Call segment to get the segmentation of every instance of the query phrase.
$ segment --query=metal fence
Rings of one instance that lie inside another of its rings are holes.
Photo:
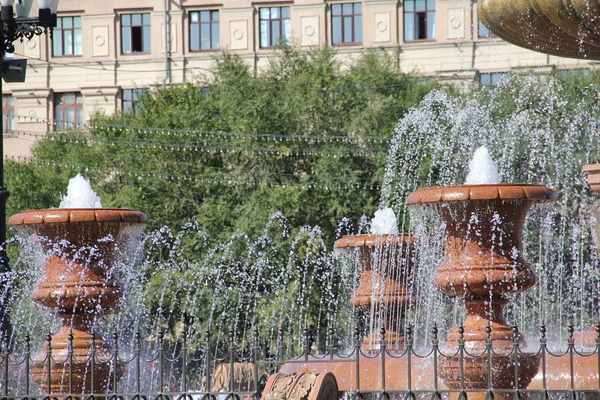
[[[201,400],[261,398],[268,375],[279,372],[290,373],[300,371],[333,372],[339,382],[340,396],[384,399],[391,398],[413,399],[420,398],[515,398],[600,398],[600,324],[583,333],[578,333],[569,325],[565,346],[559,351],[552,351],[548,345],[545,327],[541,327],[535,351],[524,347],[519,330],[513,326],[509,348],[496,349],[491,326],[487,326],[481,348],[466,335],[460,326],[455,346],[440,339],[437,328],[431,330],[431,346],[423,349],[414,348],[411,326],[406,328],[401,346],[392,348],[385,340],[385,330],[381,330],[381,340],[377,349],[365,350],[361,332],[356,329],[349,348],[342,350],[332,328],[328,330],[326,340],[320,351],[308,329],[303,332],[301,354],[289,355],[283,329],[279,329],[274,341],[266,344],[255,330],[246,344],[236,343],[232,331],[225,343],[215,343],[208,332],[202,343],[191,343],[184,330],[178,338],[167,340],[163,334],[143,340],[139,333],[134,334],[128,346],[118,334],[113,334],[107,351],[100,352],[94,334],[89,339],[89,351],[83,356],[77,353],[76,339],[70,333],[65,347],[56,346],[49,334],[45,343],[33,346],[29,334],[20,339],[4,337],[0,357],[0,393],[3,399],[58,399],[159,400]],[[527,360],[534,360],[535,375],[524,378]]]

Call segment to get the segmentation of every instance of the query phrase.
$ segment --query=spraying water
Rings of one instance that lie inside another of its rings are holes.
[[[595,197],[588,189],[580,173],[581,166],[595,160],[600,148],[600,110],[597,104],[586,104],[585,99],[595,99],[595,90],[572,100],[564,97],[558,83],[540,78],[527,78],[512,87],[501,88],[463,99],[438,91],[432,92],[403,118],[396,127],[385,171],[381,207],[372,224],[372,233],[410,232],[418,238],[418,264],[404,277],[414,294],[406,307],[408,322],[413,323],[416,345],[428,346],[431,324],[436,320],[441,333],[458,324],[464,315],[452,300],[431,289],[431,277],[441,259],[445,225],[424,209],[409,215],[404,205],[407,194],[422,186],[455,185],[464,182],[468,156],[480,143],[487,143],[496,156],[497,168],[491,168],[487,151],[478,151],[470,170],[480,177],[469,179],[467,183],[497,183],[501,174],[505,182],[542,183],[554,189],[560,200],[547,209],[537,209],[530,213],[524,234],[524,255],[538,275],[539,283],[535,289],[515,297],[506,313],[508,322],[533,329],[545,320],[551,335],[564,335],[567,322],[573,316],[578,329],[593,322],[591,310],[597,309],[599,278],[592,232],[595,228],[592,213]],[[331,243],[324,243],[319,227],[305,227],[294,231],[283,215],[276,213],[257,238],[239,232],[224,243],[213,243],[199,223],[192,221],[182,227],[165,227],[147,234],[144,240],[144,254],[138,258],[123,253],[118,269],[119,277],[128,289],[128,297],[120,312],[106,318],[104,331],[118,330],[122,341],[128,341],[136,329],[152,334],[165,327],[177,327],[185,324],[191,350],[200,350],[204,331],[211,329],[216,344],[226,341],[229,328],[239,343],[247,343],[250,330],[257,326],[263,338],[273,344],[279,325],[285,328],[287,346],[300,346],[301,332],[311,322],[317,343],[323,343],[327,324],[334,326],[342,345],[350,343],[358,312],[348,308],[348,300],[357,283],[358,267],[355,263],[342,264],[333,258]],[[30,329],[39,339],[43,336],[50,318],[34,306],[29,299],[33,284],[40,277],[33,258],[25,251],[14,265],[13,279],[19,282],[11,294],[12,314],[16,329]],[[71,201],[71,185],[61,207],[98,207],[100,201],[80,175],[73,187],[74,193],[87,193],[85,201]],[[497,100],[508,91],[513,105],[507,109]],[[182,329],[171,329],[175,340]],[[486,167],[477,167],[476,159],[483,160]],[[122,387],[132,386],[128,376]],[[395,218],[385,207],[395,211]]]
[[[374,217],[371,222],[371,233],[376,235],[389,234],[398,234],[398,224],[396,216],[394,212],[391,208],[383,208],[375,212]]]
[[[77,174],[74,178],[70,178],[66,196],[61,196],[60,208],[102,208],[101,200],[92,188],[90,182],[84,178],[81,174]]]
[[[544,77],[516,77],[496,89],[478,92],[464,98],[456,97],[437,90],[427,95],[419,107],[412,109],[397,125],[389,154],[382,193],[381,207],[392,207],[397,213],[401,230],[419,236],[419,261],[414,286],[416,303],[412,317],[415,328],[428,327],[414,336],[425,341],[433,320],[444,330],[456,326],[464,317],[459,301],[431,291],[431,279],[442,257],[441,248],[445,228],[437,218],[426,210],[408,211],[404,205],[407,195],[419,187],[457,185],[465,182],[465,166],[469,164],[468,156],[481,143],[486,143],[496,156],[498,175],[490,168],[470,168],[479,178],[467,179],[468,183],[498,181],[499,176],[507,183],[543,184],[558,192],[558,201],[552,205],[534,208],[529,214],[525,225],[523,255],[537,275],[538,283],[534,288],[515,297],[506,311],[508,323],[530,328],[535,338],[538,326],[544,323],[555,339],[563,343],[567,325],[572,318],[577,329],[588,329],[597,319],[599,277],[597,273],[594,204],[597,198],[589,189],[581,171],[582,165],[596,162],[600,149],[600,112],[594,100],[598,89],[592,87],[582,88],[582,93],[574,97],[564,92],[560,82]],[[488,160],[482,164],[492,165],[485,151],[481,150],[475,160]],[[500,220],[496,225],[499,232],[503,229]]]
[[[501,177],[499,173],[497,165],[492,158],[486,146],[480,146],[475,152],[469,164],[469,173],[464,184],[472,185],[477,184],[497,184],[501,182]]]

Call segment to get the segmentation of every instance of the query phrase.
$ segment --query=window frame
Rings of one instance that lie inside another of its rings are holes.
[[[191,52],[197,52],[220,51],[221,49],[220,45],[221,33],[220,31],[221,27],[221,19],[220,10],[216,9],[206,9],[204,10],[192,10],[188,11],[188,27],[189,43],[188,50]],[[210,47],[203,49],[202,46],[202,25],[209,25],[209,41]],[[194,25],[198,25],[198,49],[193,48],[193,39],[192,29]],[[217,37],[216,42],[216,47],[212,46],[215,39],[213,36],[213,29],[216,24]],[[207,12],[210,14],[209,21],[202,21],[202,14]],[[198,21],[194,23],[192,15],[194,14],[198,14]],[[213,19],[215,14],[217,15],[217,19]]]
[[[498,86],[503,80],[509,78],[511,74],[509,71],[496,71],[492,72],[478,72],[478,83],[480,88],[486,87],[491,88]],[[482,83],[482,77],[486,77],[489,76],[489,83]],[[495,83],[494,80],[495,77],[499,78]]]
[[[364,37],[363,34],[363,16],[362,11],[363,4],[360,2],[344,2],[340,3],[334,3],[330,4],[331,30],[331,43],[335,46],[343,46],[362,45]],[[337,43],[335,41],[335,33],[334,31],[335,27],[334,18],[340,18],[341,42]],[[345,41],[345,22],[346,18],[351,18],[351,41]],[[360,40],[356,40],[356,34],[357,18],[360,18]],[[344,5],[352,5],[352,14],[345,14]],[[334,14],[334,7],[340,6],[340,14],[338,15]],[[357,14],[355,10],[357,5],[360,5],[360,10]]]
[[[126,112],[133,113],[131,114],[136,115],[139,110],[136,106],[139,106],[140,101],[140,97],[149,89],[146,88],[121,88],[121,111]],[[125,92],[131,93],[131,100],[125,98]],[[126,109],[125,104],[130,104],[128,103],[132,104]]]
[[[436,0],[424,0],[425,4],[425,10],[417,10],[417,0],[404,0],[403,5],[403,42],[408,43],[418,42],[435,41],[437,37],[436,33],[437,25],[437,7]],[[413,39],[407,39],[407,31],[408,27],[406,23],[408,15],[413,14]],[[419,14],[423,14],[424,17],[423,22],[424,30],[426,38],[418,38],[419,28],[418,19]],[[430,13],[433,13],[433,24],[432,37],[428,37],[428,22]],[[412,10],[407,10],[407,5],[412,3]],[[429,9],[430,1],[433,5],[433,9]]]
[[[288,5],[280,5],[282,6],[258,7],[258,43],[260,49],[271,49],[280,45],[284,39],[289,44],[292,38],[291,35],[291,7]],[[263,25],[262,21],[266,21],[268,25],[268,45],[264,46],[262,42]],[[279,22],[279,43],[273,43],[273,26],[275,22]],[[269,18],[262,18],[262,10],[266,9],[269,10]],[[272,18],[272,9],[279,9],[279,17]],[[289,28],[289,33],[284,27],[284,22],[287,21]],[[283,13],[283,9],[287,9],[288,16],[284,18]],[[287,37],[288,33],[290,37]]]
[[[10,94],[2,94],[2,110],[3,116],[2,127],[4,133],[14,132],[16,127],[15,118],[15,99],[14,95]]]
[[[65,57],[82,57],[83,52],[82,21],[82,17],[79,15],[66,15],[57,17],[57,27],[53,28],[52,53],[52,57],[58,58]],[[65,39],[64,31],[71,31],[72,33],[71,54],[65,54]],[[71,28],[64,28],[64,19],[71,19]],[[62,54],[55,54],[55,47],[58,42],[61,46]],[[75,27],[75,19],[79,19],[79,27]],[[79,39],[79,43],[77,43],[77,36]],[[78,55],[76,50],[79,50]]]
[[[142,11],[138,12],[128,12],[119,14],[120,30],[120,55],[136,55],[151,54],[152,50],[152,22],[151,13],[147,11]],[[133,51],[133,32],[132,28],[137,28],[138,26],[141,30],[141,41],[142,51]],[[126,53],[125,46],[124,33],[125,29],[129,30],[130,51]],[[147,30],[148,36],[148,44],[149,48],[145,51],[144,46],[145,42],[145,36],[144,32],[146,27],[149,29]],[[136,15],[141,15],[141,24],[134,24],[133,20]],[[129,17],[130,21],[127,25],[124,21],[124,17]],[[146,14],[148,17],[148,22],[147,25],[144,21]]]
[[[83,107],[83,96],[81,92],[55,92],[53,98],[54,131],[67,130],[83,126],[84,122]],[[71,103],[64,101],[59,104],[58,98],[62,97],[64,98],[69,95],[73,95],[75,101]],[[73,110],[74,121],[71,122],[67,120],[66,116],[69,109]],[[59,111],[60,109],[61,117],[60,127],[57,117],[56,119],[58,109]]]

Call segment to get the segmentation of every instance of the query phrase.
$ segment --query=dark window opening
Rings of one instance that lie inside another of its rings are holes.
[[[426,20],[426,13],[416,13],[417,33],[417,39],[427,39]]]
[[[143,50],[142,29],[142,27],[136,26],[131,28],[131,47],[133,52],[142,52]]]

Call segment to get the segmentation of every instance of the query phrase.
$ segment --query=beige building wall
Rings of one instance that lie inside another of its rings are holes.
[[[55,99],[57,93],[78,92],[83,96],[84,120],[96,112],[110,114],[122,109],[122,90],[188,82],[212,68],[214,55],[225,49],[238,53],[252,68],[260,70],[274,51],[260,48],[259,8],[290,6],[291,43],[306,49],[332,43],[332,6],[343,1],[302,0],[288,1],[262,0],[256,3],[249,0],[229,0],[218,3],[214,0],[182,0],[178,2],[154,0],[103,1],[93,0],[60,0],[59,17],[81,16],[82,55],[78,56],[52,56],[52,41],[43,36],[16,45],[15,58],[28,58],[27,78],[25,83],[4,83],[3,94],[14,96],[15,133],[4,138],[6,156],[28,156],[36,137],[53,130]],[[421,74],[465,85],[478,84],[479,74],[502,72],[528,68],[543,69],[562,68],[567,69],[592,67],[590,62],[548,56],[519,48],[497,39],[478,38],[476,7],[470,0],[435,0],[435,40],[404,41],[404,3],[396,0],[362,0],[357,2],[362,5],[362,43],[336,46],[340,61],[351,62],[366,48],[374,47],[383,49],[396,56],[400,72]],[[190,51],[190,12],[203,10],[219,10],[220,49],[212,51]],[[121,14],[150,13],[150,51],[146,53],[122,54]]]

